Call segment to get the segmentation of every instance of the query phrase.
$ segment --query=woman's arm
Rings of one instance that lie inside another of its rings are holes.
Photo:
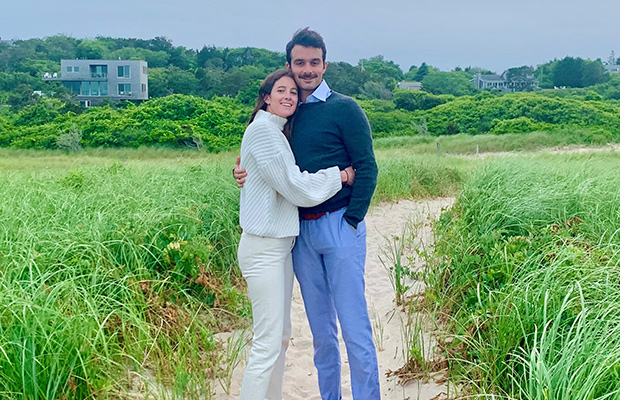
[[[261,176],[267,183],[271,187],[292,203],[298,206],[305,207],[311,207],[320,204],[328,199],[338,192],[342,187],[342,182],[341,171],[336,166],[320,170],[315,173],[302,172],[294,162],[294,159],[291,153],[290,157],[285,155],[280,155],[269,162],[260,166],[260,172]]]
[[[342,186],[341,172],[337,166],[318,171],[314,173],[302,172],[296,164],[293,154],[288,143],[280,131],[274,126],[270,124],[256,124],[253,128],[251,133],[246,131],[247,148],[258,165],[258,172],[268,185],[292,203],[298,206],[309,207],[320,204],[338,192]],[[350,172],[345,172],[345,177]]]

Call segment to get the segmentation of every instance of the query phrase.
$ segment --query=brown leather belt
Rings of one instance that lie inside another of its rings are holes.
[[[326,215],[329,213],[337,212],[338,211],[342,209],[343,208],[341,208],[331,211],[324,212],[312,214],[308,214],[301,216],[301,219],[304,220],[317,220]]]
[[[326,212],[322,212],[322,213],[311,214],[307,214],[302,216],[301,219],[306,220],[316,220],[326,215],[327,214]]]

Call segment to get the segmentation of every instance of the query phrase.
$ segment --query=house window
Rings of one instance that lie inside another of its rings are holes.
[[[72,68],[73,67],[70,66],[66,67],[67,72],[72,72]]]
[[[108,69],[107,65],[90,65],[90,70],[92,78],[107,78],[108,74]]]
[[[142,67],[143,73],[145,75],[149,74],[147,72],[147,67],[145,66]]]
[[[121,96],[121,95],[126,96],[131,95],[131,84],[118,84],[118,95]]]
[[[81,83],[80,91],[80,95],[85,96],[89,96],[90,94],[90,82],[86,81],[85,81]]]
[[[80,90],[81,84],[80,82],[68,81],[63,81],[62,83],[64,87],[65,87],[75,94],[78,95],[80,94]]]
[[[80,67],[76,66],[74,67],[73,68],[74,73],[75,72],[79,72],[79,68]]]
[[[108,91],[107,82],[103,81],[85,81],[80,83],[79,94],[82,96],[108,96]]]
[[[100,81],[96,82],[91,82],[91,95],[96,96],[96,95],[103,96],[107,96],[108,94],[108,83],[104,81]],[[93,86],[95,86],[98,93],[98,94],[93,93]]]
[[[128,65],[122,65],[124,66],[119,66],[117,67],[118,75],[119,78],[130,78],[130,66]]]
[[[141,90],[142,92],[146,92],[146,84],[142,83],[144,84],[141,84]]]

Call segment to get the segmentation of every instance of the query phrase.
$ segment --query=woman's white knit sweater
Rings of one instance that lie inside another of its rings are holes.
[[[279,238],[299,235],[299,219],[297,206],[310,207],[320,204],[334,195],[342,188],[339,168],[335,166],[312,173],[301,172],[296,164],[290,145],[282,132],[286,119],[259,109],[254,121],[246,129],[241,146],[241,167],[247,170],[247,179],[241,191],[240,204],[240,225],[244,232],[255,235]]]

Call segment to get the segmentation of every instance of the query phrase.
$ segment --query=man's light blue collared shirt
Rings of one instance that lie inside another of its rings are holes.
[[[324,79],[321,83],[309,97],[302,104],[314,103],[319,102],[325,102],[330,95],[331,95],[332,91]]]

